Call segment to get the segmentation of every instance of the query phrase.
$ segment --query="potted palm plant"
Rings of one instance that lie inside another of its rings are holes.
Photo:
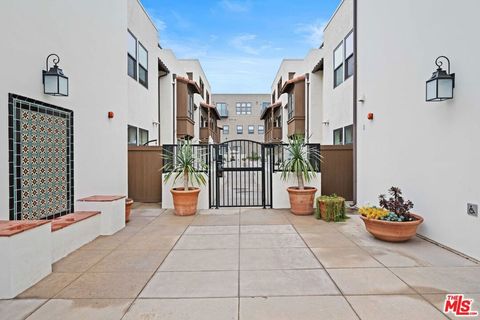
[[[287,159],[280,163],[281,177],[285,182],[291,176],[295,177],[297,181],[297,186],[292,186],[287,188],[289,195],[290,204],[292,213],[298,215],[308,215],[313,214],[313,209],[314,199],[317,188],[313,187],[305,186],[305,182],[310,182],[316,175],[316,169],[312,162],[318,162],[321,158],[319,150],[309,149],[305,143],[304,137],[300,135],[295,135],[291,137],[290,136],[288,144],[285,149],[288,155]]]
[[[197,212],[198,196],[200,192],[200,188],[192,186],[195,182],[198,186],[206,184],[205,173],[208,165],[203,161],[203,157],[196,154],[193,147],[190,142],[187,140],[181,142],[176,149],[173,149],[172,151],[164,149],[164,160],[165,164],[163,167],[164,172],[166,172],[165,181],[168,181],[173,175],[174,179],[174,185],[180,178],[183,182],[183,187],[174,187],[170,190],[172,194],[174,207],[176,215],[184,216],[193,215]]]

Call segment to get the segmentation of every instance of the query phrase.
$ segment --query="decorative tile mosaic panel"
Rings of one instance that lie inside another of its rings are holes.
[[[49,219],[63,215],[73,211],[73,115],[72,111],[16,95],[9,94],[9,154],[10,176],[10,220]]]

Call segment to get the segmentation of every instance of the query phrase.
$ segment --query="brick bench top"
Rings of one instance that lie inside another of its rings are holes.
[[[51,231],[54,232],[69,226],[80,221],[87,219],[96,215],[100,214],[100,211],[80,211],[72,213],[71,213],[58,218],[52,220]]]
[[[92,196],[80,199],[78,199],[78,201],[89,202],[110,202],[115,201],[120,199],[125,198],[125,196],[115,195],[94,195]]]
[[[9,237],[20,233],[24,231],[32,229],[50,222],[50,220],[27,220],[9,221],[0,221],[0,237]]]

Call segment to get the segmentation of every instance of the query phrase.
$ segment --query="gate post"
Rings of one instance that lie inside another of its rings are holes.
[[[215,195],[216,209],[219,209],[220,201],[220,189],[219,187],[220,179],[218,171],[218,163],[220,155],[219,149],[219,145],[217,144],[216,144],[212,147],[214,147],[215,157],[214,161],[215,171],[215,177],[216,181],[215,186]]]
[[[261,152],[262,174],[262,204],[264,209],[266,209],[265,196],[265,144],[262,143],[261,146]]]

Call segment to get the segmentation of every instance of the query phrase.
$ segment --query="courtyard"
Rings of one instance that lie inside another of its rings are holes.
[[[100,237],[54,264],[53,273],[14,299],[0,301],[0,319],[15,319],[207,319],[211,320],[242,319],[254,320],[269,319],[447,319],[442,310],[446,293],[462,293],[478,302],[480,298],[480,264],[417,237],[408,242],[395,244],[378,241],[367,233],[358,215],[352,213],[346,222],[328,223],[316,219],[312,216],[294,216],[288,210],[238,208],[234,209],[202,210],[195,216],[185,217],[175,216],[171,210],[150,204],[136,204],[130,221],[124,229],[114,235]]]

